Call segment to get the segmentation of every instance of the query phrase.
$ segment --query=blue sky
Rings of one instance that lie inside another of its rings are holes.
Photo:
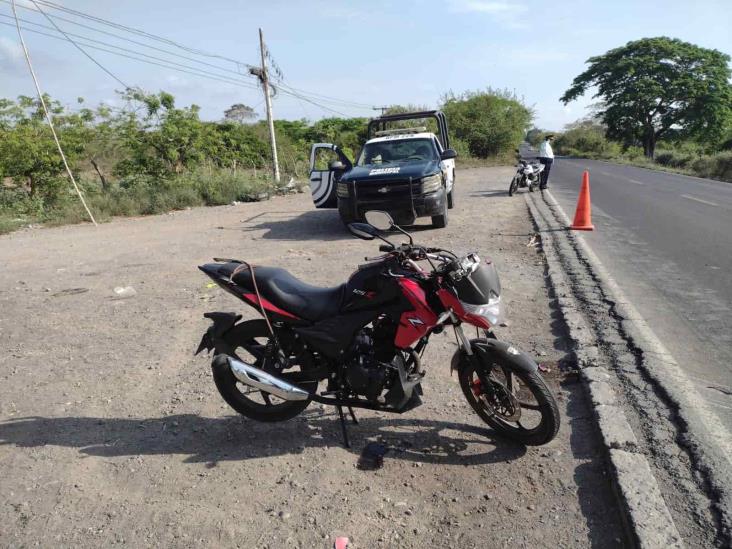
[[[444,92],[489,87],[512,89],[536,110],[537,125],[554,130],[585,115],[589,96],[566,107],[557,101],[589,57],[642,37],[667,35],[732,54],[732,4],[729,0],[667,1],[630,1],[420,0],[345,2],[318,0],[285,1],[163,0],[56,0],[57,4],[160,35],[190,47],[216,53],[252,64],[259,63],[257,27],[262,27],[271,53],[291,87],[369,105],[408,103],[435,106]],[[151,91],[164,89],[175,94],[178,104],[199,104],[206,119],[219,119],[227,106],[240,101],[262,111],[262,92],[144,64],[107,53],[88,50],[96,58],[124,81]],[[121,87],[69,43],[26,32],[25,37],[44,91],[72,106],[79,95],[92,104],[117,101],[114,90]],[[32,95],[33,89],[14,27],[0,25],[0,96]],[[274,101],[275,117],[316,119],[334,114],[304,101],[281,95]],[[158,55],[162,54],[118,41],[58,20],[61,29]],[[349,115],[371,116],[371,109],[329,103],[330,107]],[[49,26],[40,14],[19,8],[19,16]],[[234,71],[233,63],[210,58],[198,58]],[[10,4],[0,0],[0,14],[10,15]],[[50,15],[71,16],[48,8]],[[29,0],[17,0],[19,5],[29,5]],[[0,23],[12,22],[0,16]]]

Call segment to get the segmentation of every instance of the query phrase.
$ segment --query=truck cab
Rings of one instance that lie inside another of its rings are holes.
[[[433,226],[437,228],[446,227],[448,219],[448,209],[454,207],[455,151],[450,148],[445,115],[437,110],[383,116],[369,121],[367,140],[352,163],[336,145],[323,143],[313,145],[311,157],[310,185],[315,206],[319,208],[337,208],[344,224],[362,220],[366,211],[379,210],[389,212],[398,225],[411,225],[418,217],[431,217]],[[429,131],[426,126],[404,127],[407,120],[435,120],[436,131]]]

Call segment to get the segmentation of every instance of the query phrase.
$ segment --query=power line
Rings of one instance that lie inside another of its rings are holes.
[[[107,49],[107,48],[81,42],[82,45],[91,49],[108,53],[133,60],[161,67],[196,76],[239,86],[250,89],[259,89],[256,85],[237,79],[181,64],[125,48],[121,48],[111,45],[114,49]],[[305,101],[326,111],[348,118],[349,115],[341,111],[337,110],[296,92],[292,92],[287,89],[280,89],[281,94],[299,99]],[[64,41],[64,37],[29,28],[23,26],[22,28],[29,32]],[[117,51],[115,49],[133,53],[157,60],[158,61],[152,61]],[[13,26],[12,24],[6,23],[0,21],[0,25]]]
[[[369,104],[340,99],[334,97],[321,94],[300,89],[281,82],[279,85],[294,92],[297,92],[314,97],[326,102],[337,103],[344,105],[367,109],[371,109],[373,107]]]
[[[84,36],[73,33],[67,33],[55,28],[68,40],[76,45],[70,37],[71,36],[90,42],[129,53],[184,68],[204,72],[202,73],[233,79],[232,77],[211,72],[201,68],[183,64],[163,58],[147,54],[142,52]],[[24,23],[33,25],[44,29],[53,31],[54,29],[45,25],[21,19]],[[44,33],[30,29],[24,26],[26,30],[54,38],[61,39],[61,37]],[[87,47],[109,52],[109,50],[81,42],[81,43]],[[221,70],[240,76],[238,73],[221,68]],[[0,13],[0,17],[9,17]],[[254,84],[249,85],[254,86]]]
[[[281,90],[282,94],[297,98],[312,104],[320,108],[340,115],[349,119],[349,115],[335,109],[330,108],[304,96],[304,95],[297,94],[286,90]]]
[[[241,76],[246,74],[240,71],[236,71],[184,55],[148,44],[105,30],[57,15],[51,15],[44,13],[47,17],[52,17],[54,20],[61,21],[87,29],[120,40],[128,42],[144,47],[197,63],[221,70],[231,72]],[[47,27],[25,19],[20,18],[20,21],[45,28]],[[28,6],[17,6],[23,9],[33,12],[40,12]],[[10,4],[10,0],[0,0],[2,2]],[[69,33],[72,36],[80,37],[82,36]],[[83,37],[89,40],[93,38]],[[237,62],[237,66],[241,64]]]
[[[89,54],[68,36],[64,31],[60,29],[52,19],[46,15],[46,14],[34,0],[31,0],[41,14],[54,26],[57,31],[61,33],[80,51],[88,58],[111,77],[122,85],[125,89],[129,89],[129,86]]]
[[[177,42],[137,29],[109,21],[80,11],[67,8],[46,0],[36,0],[40,4],[89,20],[126,31],[146,38],[163,42],[195,54],[219,58],[236,64],[237,67],[242,66],[251,67],[251,65],[242,62],[222,55],[209,53],[185,46]],[[168,54],[239,76],[244,75],[240,71],[236,71],[163,49],[104,30],[56,15],[51,16],[44,13],[47,17],[52,17],[109,36]],[[337,98],[293,87],[283,82],[284,76],[268,48],[265,53],[272,64],[278,77],[279,85],[302,95],[306,95],[323,102],[355,108],[371,109],[371,105]],[[112,47],[116,47],[138,55],[147,55],[137,51],[124,48],[84,36],[68,33],[73,36]],[[23,21],[29,24],[45,27],[30,21]],[[29,7],[20,6],[30,11],[37,11]],[[149,56],[153,59],[162,60],[154,56]],[[0,0],[8,4],[10,0]]]
[[[92,49],[184,73],[253,89],[257,89],[256,85],[239,80],[241,73],[147,44],[121,36],[117,34],[55,15],[51,16],[43,11],[38,4],[98,23],[153,40],[163,42],[197,55],[219,58],[234,63],[239,67],[243,65],[248,67],[252,66],[235,59],[185,46],[177,42],[137,29],[116,23],[44,0],[32,0],[37,10],[25,6],[27,10],[39,12],[46,17],[63,36],[88,57],[127,88],[125,84],[85,52],[79,45]],[[53,18],[57,18],[102,34],[133,43],[143,47],[157,50],[192,62],[206,65],[234,76],[229,76],[155,56],[85,36],[63,31],[54,23]],[[323,110],[347,117],[345,113],[323,104],[340,105],[348,108],[371,109],[370,105],[341,99],[296,88],[281,81],[278,85],[282,94],[307,102]],[[58,36],[23,27],[30,32],[58,39],[63,39]],[[27,24],[50,30],[54,29],[31,21],[23,20]],[[76,43],[70,36],[107,47],[101,47],[84,42]],[[265,51],[269,61],[273,61],[270,51]],[[11,3],[7,0],[0,0],[6,3]],[[147,58],[142,60],[139,56]]]
[[[193,54],[214,58],[222,59],[249,68],[253,66],[250,64],[228,57],[222,55],[188,47],[170,39],[138,29],[114,22],[76,10],[45,0],[37,0],[42,4],[47,7],[57,10],[121,30],[171,45]]]
[[[219,75],[193,67],[183,66],[193,70],[188,70],[171,65],[172,62],[168,61],[161,63],[144,59],[116,51],[84,43],[83,45],[88,48],[108,53],[133,60],[169,69],[188,74],[239,86],[251,89],[258,89],[256,85],[222,75]],[[63,37],[32,29],[25,27],[20,27],[29,32],[60,40],[65,40]],[[0,21],[0,25],[13,26],[12,24]]]

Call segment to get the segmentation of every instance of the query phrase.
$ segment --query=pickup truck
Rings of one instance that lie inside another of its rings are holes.
[[[369,122],[367,140],[352,163],[337,145],[325,143],[314,144],[311,151],[310,182],[312,196],[316,208],[337,208],[344,224],[362,220],[366,211],[379,210],[388,212],[398,225],[412,225],[418,217],[431,217],[432,225],[437,228],[446,227],[448,220],[448,210],[454,206],[455,152],[450,146],[445,115],[439,111],[422,111],[378,117]],[[432,120],[436,120],[437,132],[427,131],[427,127],[387,127],[396,123],[401,126],[407,120]]]

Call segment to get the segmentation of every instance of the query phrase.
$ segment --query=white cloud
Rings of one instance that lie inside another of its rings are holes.
[[[510,0],[452,0],[451,5],[452,11],[460,13],[485,14],[493,19],[498,23],[512,29],[525,29],[529,27],[528,22],[522,15],[529,10],[527,5]]]
[[[0,70],[13,74],[18,74],[27,71],[22,48],[20,43],[0,35]]]
[[[512,2],[504,1],[478,0],[453,0],[453,6],[456,11],[487,13],[491,14],[508,13],[519,13],[527,10],[526,6]]]

